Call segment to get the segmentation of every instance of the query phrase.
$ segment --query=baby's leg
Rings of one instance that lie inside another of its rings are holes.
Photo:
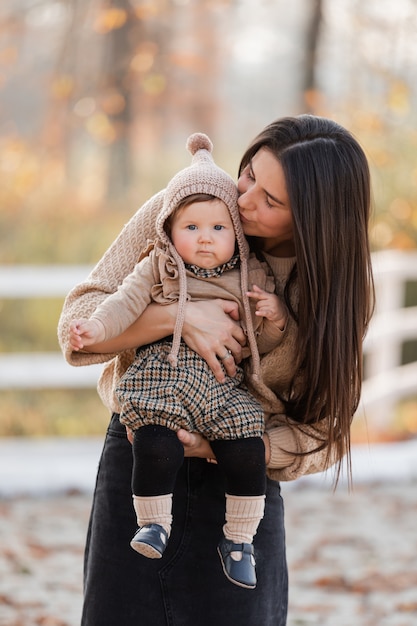
[[[165,549],[167,540],[170,534],[172,521],[172,495],[177,473],[182,464],[184,455],[183,448],[174,431],[160,425],[148,425],[138,429],[134,433],[133,450],[133,467],[132,482],[133,502],[139,528],[131,544],[133,548],[142,554],[151,558],[160,558]]]
[[[258,437],[231,440],[219,440],[210,442],[218,462],[225,474],[226,480],[226,523],[223,529],[225,537],[236,543],[252,543],[254,535],[263,516],[266,485],[266,475],[265,450],[262,438]]]
[[[224,536],[218,546],[218,550],[224,571],[228,579],[236,585],[251,589],[256,586],[255,558],[252,542],[264,513],[266,484],[265,448],[262,438],[257,437],[234,440],[220,440],[211,442],[212,448],[216,455],[217,460],[226,477],[226,523],[223,528]]]

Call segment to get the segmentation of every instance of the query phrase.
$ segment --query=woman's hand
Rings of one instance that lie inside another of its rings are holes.
[[[208,441],[201,434],[194,432],[190,432],[184,429],[180,429],[177,433],[178,438],[184,447],[184,457],[193,457],[204,458],[211,462],[216,462],[216,459],[212,449]],[[268,435],[265,433],[263,437],[265,448],[265,457],[266,465],[268,466],[271,454],[270,447],[270,443]]]
[[[218,382],[225,382],[225,371],[230,376],[234,376],[236,372],[236,365],[241,359],[241,349],[246,340],[244,333],[238,321],[239,317],[237,303],[225,300],[218,299],[211,301],[202,301],[188,302],[186,306],[186,313],[182,336],[187,345],[204,359],[212,370]]]
[[[215,456],[207,439],[204,438],[201,434],[194,432],[190,432],[184,429],[180,429],[177,433],[178,438],[184,447],[184,457],[192,457],[205,458],[211,461],[215,460]]]

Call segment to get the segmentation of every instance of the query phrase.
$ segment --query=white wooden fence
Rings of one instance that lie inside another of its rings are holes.
[[[60,352],[19,353],[12,353],[0,354],[0,389],[19,389],[88,388],[95,387],[103,365],[83,367],[73,367],[68,365]],[[18,299],[33,298],[65,298],[66,294],[79,282],[85,279],[92,267],[88,266],[34,266],[18,265],[20,266],[0,267],[0,298]],[[50,330],[56,333],[56,328]]]
[[[364,346],[366,358],[366,366],[360,410],[377,420],[381,430],[392,414],[393,407],[399,400],[409,397],[417,397],[417,361],[401,366],[403,342],[417,339],[417,306],[404,307],[406,286],[407,282],[417,282],[417,252],[404,252],[388,250],[373,254],[373,265],[376,293],[376,309]]]
[[[366,367],[361,409],[373,413],[377,411],[383,421],[397,401],[403,398],[417,395],[417,362],[401,365],[402,343],[408,340],[417,340],[417,306],[404,308],[405,285],[407,281],[417,281],[417,252],[384,251],[373,254],[373,263],[377,294],[377,308],[365,343]],[[57,353],[9,353],[0,355],[0,389],[25,388],[78,388],[95,386],[103,366],[72,367],[67,364],[61,354]],[[91,268],[84,266],[2,266],[0,270],[0,298],[37,298],[64,297],[73,286],[85,278]]]

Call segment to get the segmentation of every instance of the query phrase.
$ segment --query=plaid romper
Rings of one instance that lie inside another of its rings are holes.
[[[180,346],[177,366],[173,367],[167,360],[172,344],[171,340],[164,340],[138,349],[135,359],[120,381],[116,389],[116,394],[121,406],[120,421],[134,430],[146,425],[155,424],[165,426],[175,431],[180,428],[200,433],[209,440],[224,439],[233,439],[262,436],[264,431],[264,415],[262,407],[249,392],[243,380],[243,371],[239,366],[235,377],[226,377],[225,383],[219,383],[206,362],[182,341]]]

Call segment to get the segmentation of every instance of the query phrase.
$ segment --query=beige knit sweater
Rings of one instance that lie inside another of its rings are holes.
[[[129,350],[119,354],[104,354],[73,352],[69,346],[69,324],[73,318],[89,318],[100,303],[110,294],[116,291],[127,275],[131,273],[148,241],[155,238],[155,219],[162,207],[164,192],[162,190],[141,207],[130,220],[85,281],[73,288],[66,298],[58,327],[58,336],[61,348],[67,361],[72,365],[79,366],[97,363],[106,363],[98,385],[99,396],[111,413],[119,409],[115,403],[114,389],[120,378],[133,360],[135,351]],[[261,373],[263,382],[251,387],[253,393],[265,408],[265,424],[270,443],[271,457],[268,467],[268,475],[277,480],[293,480],[303,475],[325,470],[326,450],[305,455],[297,455],[317,449],[318,444],[314,435],[318,434],[325,439],[327,433],[318,431],[317,428],[303,426],[302,432],[297,424],[287,420],[283,412],[283,407],[274,392],[284,392],[293,376],[297,330],[295,322],[290,317],[282,340],[279,346],[261,358]],[[277,294],[282,296],[286,281],[294,263],[294,259],[275,258],[268,255],[266,259],[275,277]]]

